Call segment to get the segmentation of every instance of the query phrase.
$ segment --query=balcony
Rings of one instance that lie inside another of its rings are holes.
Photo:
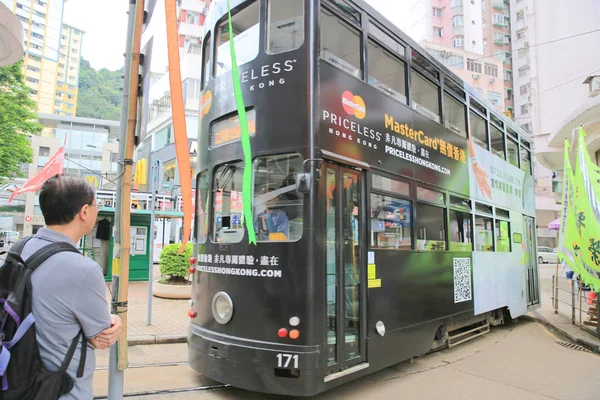
[[[494,37],[494,44],[503,46],[507,44],[507,42],[504,37]]]
[[[464,35],[464,26],[456,26],[452,28],[453,35]]]
[[[492,7],[495,9],[499,10],[503,10],[505,9],[505,5],[503,0],[492,0]]]
[[[460,5],[452,7],[452,15],[462,15],[464,14],[463,7],[462,5]]]

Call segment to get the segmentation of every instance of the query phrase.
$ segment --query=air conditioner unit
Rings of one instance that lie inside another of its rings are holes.
[[[473,79],[478,80],[480,77],[480,75],[478,74],[474,74],[472,75]]]

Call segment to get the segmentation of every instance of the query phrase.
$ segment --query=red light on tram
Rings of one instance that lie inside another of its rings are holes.
[[[195,311],[191,309],[192,310],[189,310],[187,314],[188,314],[188,317],[192,319],[195,318],[196,318],[197,314],[196,311]]]
[[[298,338],[300,334],[298,330],[295,329],[291,331],[290,330],[289,337],[292,339],[298,339]]]
[[[190,274],[194,274],[196,271],[196,267],[194,266],[190,266],[188,270]]]
[[[197,258],[195,257],[190,257],[189,259],[189,263],[193,265],[194,264],[196,264],[197,260]]]
[[[288,333],[287,329],[285,328],[280,328],[278,332],[278,336],[281,338],[283,338],[287,337]]]

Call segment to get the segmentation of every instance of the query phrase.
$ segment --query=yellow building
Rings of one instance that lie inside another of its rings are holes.
[[[43,113],[75,116],[78,90],[79,70],[83,32],[67,25],[63,24],[63,11],[66,0],[0,0],[4,4],[13,12],[22,23],[24,30],[24,62],[23,66],[26,83],[30,90],[31,97],[37,105],[37,111]]]
[[[54,109],[53,114],[67,116],[76,116],[81,51],[84,32],[63,23],[60,43],[57,81],[55,93]]]

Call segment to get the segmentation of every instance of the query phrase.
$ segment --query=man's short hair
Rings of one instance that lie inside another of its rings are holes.
[[[82,178],[62,175],[58,175],[44,182],[39,197],[40,207],[45,220],[46,225],[50,226],[55,225],[64,225],[73,221],[75,217],[86,204],[90,205],[95,203],[95,192],[93,187]]]

